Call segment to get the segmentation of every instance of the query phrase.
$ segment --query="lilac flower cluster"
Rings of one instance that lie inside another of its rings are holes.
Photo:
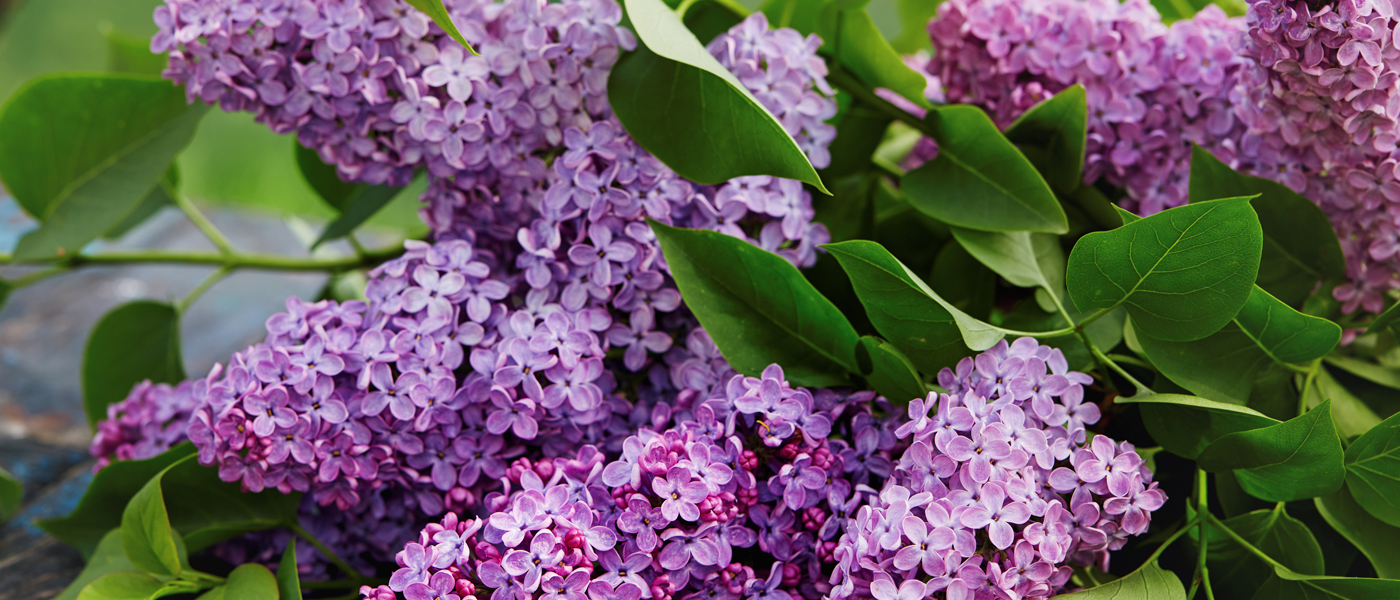
[[[89,449],[90,454],[98,459],[94,467],[94,473],[116,460],[139,460],[154,457],[185,440],[189,418],[198,405],[206,392],[201,388],[202,380],[189,380],[172,387],[168,384],[157,384],[147,381],[137,384],[125,399],[108,405],[105,419],[99,423]]]
[[[606,77],[620,50],[636,47],[631,31],[617,26],[623,13],[612,0],[575,0],[552,4],[536,0],[517,0],[498,5],[488,0],[456,0],[445,3],[463,35],[483,55],[472,56],[421,13],[401,0],[168,0],[154,12],[159,31],[151,42],[152,52],[170,52],[167,77],[185,86],[190,98],[220,103],[225,110],[247,110],[278,133],[294,132],[348,181],[405,185],[420,166],[445,179],[463,172],[504,184],[530,175],[530,154],[559,143],[566,128],[585,124],[606,111]]]
[[[459,520],[455,513],[427,527],[396,556],[400,568],[385,586],[361,589],[367,599],[390,600],[400,593],[409,600],[455,597],[499,600],[529,598],[653,599],[707,598],[819,598],[831,588],[823,582],[834,561],[835,539],[869,491],[868,482],[889,476],[894,435],[879,425],[871,411],[891,408],[868,392],[848,396],[832,391],[791,388],[776,364],[754,379],[719,368],[704,373],[677,363],[672,374],[685,373],[690,383],[665,415],[656,415],[612,452],[587,445],[571,456],[554,459],[552,468],[524,472],[519,488],[488,496],[485,519]]]
[[[1244,62],[1233,50],[1245,27],[1240,19],[1228,19],[1219,8],[1211,5],[1192,18],[1166,27],[1148,0],[1058,0],[1029,2],[1022,0],[954,0],[944,3],[928,28],[937,52],[926,68],[943,83],[948,102],[982,105],[1003,128],[1029,108],[1077,82],[1086,88],[1089,110],[1084,182],[1092,183],[1101,179],[1126,190],[1128,207],[1146,215],[1186,203],[1191,141],[1212,149],[1238,139],[1240,126],[1230,109],[1229,96]],[[918,154],[927,157],[935,146],[925,141]]]
[[[1318,203],[1330,216],[1346,254],[1350,282],[1335,288],[1334,295],[1349,313],[1358,307],[1377,313],[1384,309],[1384,294],[1400,288],[1400,151],[1400,95],[1395,88],[1400,75],[1400,46],[1394,33],[1400,19],[1389,0],[1347,0],[1319,5],[1278,0],[1255,2],[1248,13],[1248,35],[1241,41],[1242,53],[1254,66],[1242,76],[1236,99],[1238,117],[1249,126],[1236,165],[1280,182]]]
[[[879,600],[918,599],[940,591],[950,600],[985,598],[1046,598],[1064,590],[1071,573],[1070,565],[1095,565],[1107,571],[1110,551],[1120,548],[1129,537],[1146,532],[1153,512],[1166,500],[1132,446],[1098,435],[1087,444],[1085,426],[1099,421],[1098,406],[1083,402],[1083,386],[1092,380],[1085,374],[1069,371],[1062,353],[1027,337],[1009,345],[1004,342],[939,374],[939,384],[949,392],[911,401],[907,420],[896,428],[896,438],[909,439],[884,486],[848,519],[833,554],[837,559],[830,598],[873,597]]]

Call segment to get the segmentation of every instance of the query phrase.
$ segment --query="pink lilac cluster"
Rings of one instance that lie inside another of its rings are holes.
[[[949,392],[911,401],[907,419],[894,431],[902,446],[892,474],[846,522],[834,555],[839,562],[831,576],[832,598],[872,597],[878,600],[910,600],[941,593],[949,600],[988,598],[1046,598],[1065,590],[1073,565],[1094,565],[1106,572],[1111,552],[1147,530],[1152,513],[1166,501],[1133,445],[1096,434],[1088,444],[1085,426],[1099,421],[1098,406],[1083,402],[1083,387],[1091,377],[1068,369],[1062,353],[1026,337],[1009,345],[1004,342],[939,374],[938,383]]]
[[[1089,109],[1084,183],[1103,181],[1126,190],[1126,206],[1146,215],[1186,203],[1191,143],[1232,152],[1243,128],[1230,109],[1230,93],[1245,62],[1234,50],[1245,30],[1242,19],[1228,19],[1218,7],[1209,6],[1194,17],[1166,27],[1148,0],[951,0],[941,5],[938,15],[928,27],[936,51],[926,70],[944,84],[947,102],[976,104],[985,108],[1000,127],[1006,127],[1029,108],[1072,85],[1081,84],[1086,90]],[[936,147],[926,140],[914,155],[927,159]]]
[[[1330,215],[1346,255],[1350,282],[1337,287],[1333,292],[1348,313],[1359,307],[1372,313],[1384,310],[1384,294],[1400,288],[1400,158],[1400,94],[1395,90],[1400,76],[1400,38],[1394,34],[1400,19],[1391,0],[1348,0],[1319,4],[1266,0],[1254,3],[1247,14],[1249,33],[1241,42],[1243,54],[1255,67],[1243,74],[1234,102],[1239,118],[1249,127],[1235,162],[1258,175],[1273,178],[1315,201]]]
[[[365,598],[374,600],[451,598],[638,600],[819,598],[831,591],[825,580],[835,562],[836,538],[873,490],[868,486],[891,475],[895,435],[874,416],[891,412],[893,408],[870,392],[851,394],[791,387],[776,364],[757,377],[745,377],[727,369],[676,369],[672,371],[689,382],[665,413],[656,412],[615,450],[587,446],[510,480],[519,486],[488,496],[482,519],[460,519],[454,514],[428,526],[396,556],[398,567],[387,585],[361,588]]]
[[[189,380],[173,386],[163,383],[157,384],[147,381],[137,384],[125,399],[108,405],[105,419],[100,422],[89,449],[91,455],[97,458],[94,473],[114,461],[139,460],[154,457],[187,439],[186,433],[190,416],[199,406],[206,392],[202,389],[203,380]]]

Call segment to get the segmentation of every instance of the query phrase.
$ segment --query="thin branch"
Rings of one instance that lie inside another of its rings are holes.
[[[197,286],[182,299],[178,306],[178,311],[182,313],[186,311],[198,298],[210,288],[231,273],[234,270],[225,266],[219,268]]]
[[[224,256],[231,256],[237,254],[231,243],[193,203],[188,197],[181,193],[176,192],[170,195],[177,206],[184,212],[187,217],[218,249]]]
[[[288,528],[292,530],[293,533],[307,541],[322,554],[327,558],[344,573],[353,577],[361,578],[365,577],[357,571],[344,560],[332,551],[307,531],[299,524],[299,523],[293,522],[287,524]]]
[[[204,251],[165,251],[151,250],[115,251],[92,255],[82,254],[65,257],[49,257],[15,261],[10,254],[0,253],[0,264],[52,264],[57,268],[70,269],[87,265],[101,265],[155,263],[219,266],[234,269],[249,269],[291,271],[324,271],[334,273],[374,266],[403,254],[405,250],[401,244],[367,252],[362,256],[352,256],[328,258],[294,257],[277,255],[236,253],[231,255]]]

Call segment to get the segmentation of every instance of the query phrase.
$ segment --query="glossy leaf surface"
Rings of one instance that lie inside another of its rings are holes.
[[[1154,440],[1168,451],[1188,459],[1196,459],[1213,441],[1229,434],[1274,426],[1281,423],[1246,407],[1213,401],[1197,397],[1173,394],[1155,394],[1139,397],[1116,399],[1117,403],[1137,404],[1142,412],[1143,421]]]
[[[1085,88],[1076,83],[1027,111],[1006,129],[1005,135],[1035,166],[1053,190],[1067,195],[1080,187],[1087,139],[1087,104]]]
[[[742,175],[770,175],[803,181],[826,191],[814,168],[789,134],[735,76],[721,66],[662,0],[624,0],[623,4],[641,42],[636,50],[621,57],[611,71],[608,84],[610,106],[626,129],[641,146],[686,179],[705,184],[717,184]]]
[[[1346,479],[1347,487],[1357,502],[1373,516],[1393,527],[1400,527],[1400,413],[1383,421],[1352,443],[1345,451]]]
[[[1203,338],[1227,325],[1248,300],[1259,265],[1262,235],[1257,218],[1246,197],[1181,206],[1132,222],[1114,230],[1087,234],[1080,239],[1070,254],[1066,279],[1071,299],[1081,311],[1126,305],[1137,331],[1168,341],[1190,341]]]
[[[1067,217],[1048,185],[1028,159],[1002,134],[980,108],[964,105],[950,105],[931,110],[925,120],[939,146],[938,157],[905,175],[902,186],[910,202],[922,212],[952,225],[983,231],[1031,231],[1061,234],[1068,231]]]
[[[1400,528],[1392,527],[1370,515],[1353,497],[1345,486],[1332,494],[1316,498],[1314,502],[1320,514],[1332,528],[1358,549],[1370,562],[1380,577],[1388,579],[1400,579]]]
[[[1345,477],[1342,448],[1327,401],[1299,417],[1268,427],[1224,435],[1207,446],[1196,459],[1199,466],[1208,471],[1234,470],[1242,488],[1251,495],[1268,501],[1289,501],[1307,499],[1331,493],[1340,487]]]
[[[854,355],[859,336],[838,309],[822,295],[788,261],[745,241],[717,232],[672,228],[653,221],[650,225],[660,241],[663,253],[686,303],[736,371],[755,377],[770,364],[779,364],[794,385],[829,386],[847,382],[847,373],[857,372]]]

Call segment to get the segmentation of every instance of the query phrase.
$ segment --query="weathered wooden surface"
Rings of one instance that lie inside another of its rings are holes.
[[[82,410],[80,373],[87,334],[100,317],[114,306],[135,299],[176,300],[206,277],[213,269],[178,266],[144,265],[92,268],[54,277],[15,292],[0,313],[0,466],[14,473],[26,486],[24,509],[0,529],[0,600],[46,600],[59,594],[83,567],[80,554],[40,531],[33,520],[62,515],[72,510],[91,478],[91,462],[86,451],[91,435]],[[323,275],[239,272],[214,287],[182,317],[182,349],[188,373],[195,377],[263,336],[266,317],[283,309],[287,296],[314,297],[325,283]],[[269,216],[215,211],[210,217],[241,250],[305,256],[305,249],[279,220]],[[157,248],[212,249],[208,243],[178,212],[168,209],[108,248]],[[0,248],[9,248],[32,223],[0,192]],[[28,271],[15,267],[0,267],[0,277],[13,278]]]

